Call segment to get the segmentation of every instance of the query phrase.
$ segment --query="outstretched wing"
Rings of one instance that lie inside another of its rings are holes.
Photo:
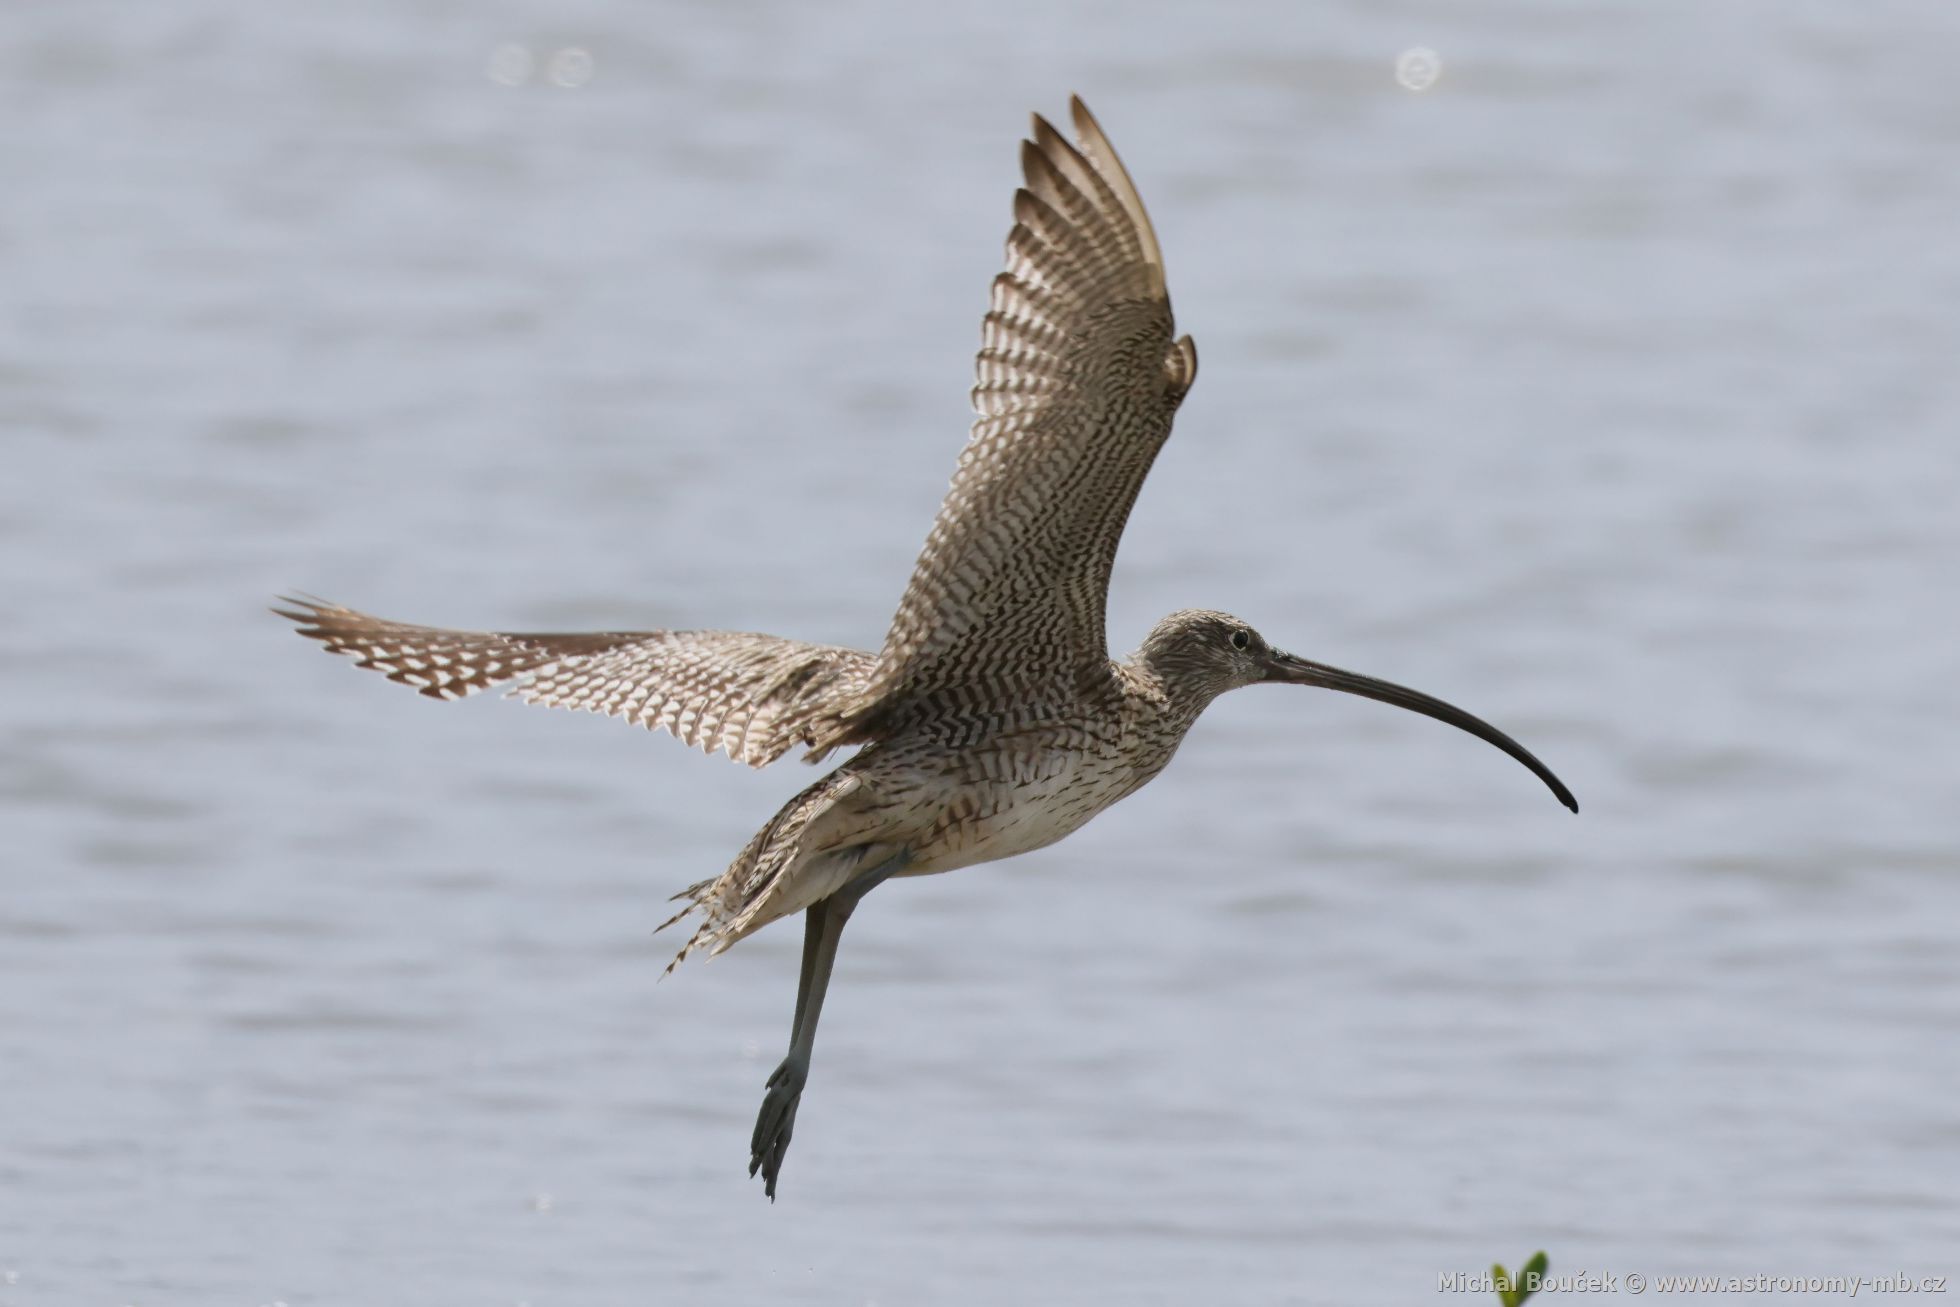
[[[1070,100],[1079,145],[1071,145],[1039,115],[1021,153],[1026,185],[1016,192],[1005,270],[993,283],[972,399],[978,416],[870,680],[859,700],[818,731],[824,743],[861,738],[871,719],[921,697],[958,688],[964,699],[1013,702],[1106,668],[1105,609],[1110,571],[1127,516],[1197,369],[1195,347],[1175,337],[1161,254],[1138,193],[1104,134],[1079,99]]]
[[[767,765],[797,742],[809,742],[812,721],[855,695],[875,660],[866,652],[757,634],[717,631],[680,631],[544,634],[459,631],[385,621],[353,610],[312,600],[288,598],[276,613],[297,623],[300,633],[433,698],[456,699],[513,680],[510,693],[528,702],[617,716],[756,767]]]

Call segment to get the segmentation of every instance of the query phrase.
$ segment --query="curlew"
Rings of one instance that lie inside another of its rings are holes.
[[[455,699],[506,681],[523,701],[611,714],[760,768],[799,744],[812,762],[843,745],[862,749],[786,803],[723,872],[675,895],[699,922],[670,967],[696,949],[716,954],[779,918],[802,912],[805,936],[788,1053],[769,1078],[751,1140],[750,1169],[774,1200],[841,934],[861,898],[887,878],[941,873],[1050,846],[1158,775],[1207,704],[1225,691],[1260,683],[1318,686],[1376,699],[1444,721],[1489,742],[1529,768],[1575,813],[1572,793],[1525,747],[1480,719],[1427,694],[1281,652],[1244,621],[1217,611],[1184,610],[1162,619],[1128,660],[1112,660],[1105,641],[1105,594],[1128,512],[1198,370],[1192,338],[1175,334],[1160,249],[1135,186],[1093,116],[1073,98],[1074,144],[1038,115],[1023,146],[1004,271],[993,280],[972,397],[978,417],[880,651],[873,653],[758,634],[692,630],[558,634],[469,632],[395,623],[308,598],[274,610],[330,649],[435,698]]]

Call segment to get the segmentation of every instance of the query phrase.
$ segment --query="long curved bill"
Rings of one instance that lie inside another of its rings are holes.
[[[1544,764],[1514,739],[1480,719],[1437,698],[1392,683],[1275,651],[1267,666],[1267,680],[1328,688],[1398,706],[1446,722],[1501,749],[1536,774],[1565,806],[1576,814],[1579,806],[1570,791]]]

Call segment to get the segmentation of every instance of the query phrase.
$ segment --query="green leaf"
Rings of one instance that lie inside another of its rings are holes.
[[[1522,1299],[1518,1295],[1513,1281],[1501,1263],[1493,1263],[1491,1272],[1498,1296],[1504,1307],[1520,1307]]]
[[[1532,1295],[1533,1290],[1527,1286],[1543,1281],[1549,1264],[1547,1254],[1541,1249],[1526,1263],[1520,1274],[1520,1291],[1518,1300],[1520,1304]]]
[[[1548,1255],[1541,1249],[1525,1263],[1515,1278],[1499,1263],[1492,1263],[1491,1274],[1499,1298],[1504,1307],[1521,1307],[1535,1292],[1526,1285],[1534,1281],[1542,1282],[1549,1264]]]

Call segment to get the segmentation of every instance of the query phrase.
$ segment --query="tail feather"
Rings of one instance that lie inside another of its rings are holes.
[[[856,776],[832,773],[792,798],[754,836],[721,876],[692,884],[672,898],[686,904],[656,930],[663,930],[694,914],[702,915],[699,925],[665,970],[669,973],[698,948],[716,955],[778,918],[797,912],[837,892],[862,871],[867,856],[875,852],[882,858],[897,850],[879,841],[876,827],[850,822],[841,831],[831,819],[840,814],[839,802],[859,791],[864,782]]]
[[[723,876],[695,882],[671,897],[670,901],[686,901],[683,907],[654,929],[656,934],[697,913],[702,913],[703,919],[663,970],[663,976],[670,974],[697,948],[708,947],[711,956],[724,950],[734,939],[723,941],[721,937],[731,915],[724,903],[723,883],[735,876],[755,857],[757,848],[771,827],[765,827],[746,847]]]

